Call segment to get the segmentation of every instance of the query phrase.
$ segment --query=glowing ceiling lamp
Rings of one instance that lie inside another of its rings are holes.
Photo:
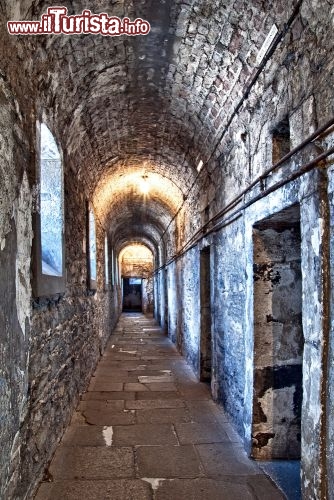
[[[140,179],[139,187],[142,194],[147,195],[149,194],[150,188],[148,181],[148,176],[147,174],[143,174]]]

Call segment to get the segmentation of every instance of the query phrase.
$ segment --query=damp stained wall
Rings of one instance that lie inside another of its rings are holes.
[[[252,457],[260,459],[299,459],[301,444],[302,367],[303,344],[302,321],[302,285],[299,213],[298,207],[292,207],[255,226],[253,230],[254,266],[254,385],[252,443]]]
[[[1,271],[0,298],[0,406],[1,410],[0,431],[0,445],[1,449],[0,466],[0,496],[6,497],[8,484],[14,486],[18,479],[18,468],[21,460],[22,448],[21,426],[27,415],[28,387],[29,340],[31,325],[31,311],[30,258],[33,233],[31,212],[33,200],[32,189],[27,172],[30,154],[28,142],[23,131],[26,124],[18,104],[6,82],[0,76],[0,188],[1,192],[0,215],[0,267]]]
[[[212,357],[212,395],[223,403],[244,440],[250,454],[252,441],[254,374],[254,297],[253,274],[253,224],[295,204],[300,203],[301,222],[302,325],[305,342],[303,357],[303,392],[301,440],[302,460],[302,490],[305,498],[315,499],[326,498],[334,488],[331,474],[333,445],[330,430],[333,426],[333,369],[333,335],[329,336],[328,308],[332,309],[332,300],[329,294],[329,225],[328,207],[332,215],[332,189],[328,192],[327,184],[332,187],[332,170],[328,168],[307,174],[255,203],[213,233],[213,258],[211,263]],[[272,165],[273,153],[272,130],[288,116],[290,131],[290,149],[296,147],[318,127],[333,116],[332,99],[328,84],[332,79],[333,65],[323,51],[323,59],[319,58],[319,42],[331,39],[331,29],[324,13],[316,2],[304,2],[301,12],[291,30],[291,34],[282,42],[231,123],[221,142],[216,155],[216,162],[210,161],[199,181],[198,199],[204,221],[219,211],[254,179]],[[199,258],[198,245],[178,259],[180,290],[178,294],[178,306],[170,310],[170,316],[177,315],[176,325],[182,320],[182,351],[197,371],[199,360],[190,339],[198,339],[198,274]],[[314,158],[332,144],[332,133],[328,139],[322,138],[309,145],[273,173],[262,185],[258,185],[239,202],[246,202],[277,182],[287,178],[300,167]],[[168,304],[175,304],[170,296]],[[194,270],[190,279],[190,266]]]

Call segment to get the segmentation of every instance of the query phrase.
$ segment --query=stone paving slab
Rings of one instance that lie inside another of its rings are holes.
[[[125,408],[125,401],[123,400],[97,400],[91,399],[93,400],[88,400],[82,401],[79,403],[78,410],[82,412],[87,409],[104,410],[104,409],[115,410],[121,411],[125,409],[132,409],[130,408]]]
[[[95,447],[77,447],[73,448],[64,446],[59,448],[59,452],[55,456],[49,469],[51,476],[55,479],[98,479],[127,478],[135,476],[134,461],[134,456],[132,448]]]
[[[249,476],[247,479],[247,484],[249,488],[252,492],[254,496],[257,500],[287,500],[286,497],[269,478],[264,475],[259,475],[255,476]]]
[[[71,447],[75,446],[80,447],[88,446],[95,447],[102,447],[106,446],[104,437],[103,436],[103,431],[106,427],[89,425],[87,426],[78,425],[69,427],[62,438],[62,445]]]
[[[195,389],[190,389],[186,391],[180,391],[181,395],[182,398],[186,400],[210,400],[211,398],[210,393],[202,390],[200,387],[199,389],[193,388]]]
[[[152,369],[169,369],[174,371],[175,366],[183,366],[179,364],[181,360],[180,358],[176,358],[166,359],[156,358],[158,359],[152,359],[150,363],[150,366],[152,366]]]
[[[218,481],[207,479],[183,480],[185,479],[163,480],[161,481],[155,495],[155,500],[240,500],[254,500],[256,498],[247,486],[243,484],[237,484],[225,481]]]
[[[82,412],[86,420],[86,422],[92,425],[104,426],[121,425],[127,425],[134,424],[136,421],[135,412],[131,410],[116,411],[114,410],[99,410],[87,409]]]
[[[147,383],[145,384],[147,388],[151,391],[156,392],[162,392],[160,391],[168,392],[177,391],[177,388],[175,384],[174,383],[166,382],[156,382],[152,383]]]
[[[175,408],[185,408],[185,404],[182,400],[174,399],[176,400],[170,399],[172,400],[166,399],[167,400],[160,399],[155,400],[145,400],[125,401],[125,409],[144,410],[160,409]]]
[[[136,399],[139,400],[154,400],[169,399],[182,399],[182,397],[179,392],[175,391],[148,391],[146,392],[142,392],[136,393]]]
[[[189,382],[185,384],[186,383],[181,383],[178,380],[177,385],[178,389],[182,395],[184,395],[192,393],[197,394],[201,396],[204,396],[204,400],[207,397],[211,398],[209,387],[205,385],[198,385],[192,381]]]
[[[115,371],[111,371],[105,368],[100,370],[100,369],[95,372],[94,377],[103,377],[106,382],[109,379],[113,382],[128,383],[133,382],[137,382],[138,380],[138,375],[131,372],[120,372],[116,370]]]
[[[136,392],[147,391],[149,390],[146,386],[138,382],[134,383],[126,383],[124,386],[124,390],[127,391],[132,391]]]
[[[106,401],[113,400],[131,400],[135,399],[135,393],[133,392],[129,392],[119,391],[115,392],[101,391],[90,391],[82,395],[82,399],[83,401],[88,400],[102,400]]]
[[[147,446],[168,445],[179,445],[178,440],[172,425],[164,424],[135,424],[137,425],[125,426],[113,426],[113,444],[116,446],[134,446],[143,445]]]
[[[156,361],[160,363],[165,359],[166,360],[172,360],[174,356],[176,358],[178,355],[176,352],[173,357],[170,353],[168,355],[163,353],[159,354],[161,355],[156,355],[159,353],[155,353],[155,355],[142,355],[141,358],[143,361],[144,362],[152,362]]]
[[[124,383],[120,382],[114,382],[113,383],[112,378],[98,377],[93,377],[89,385],[88,389],[89,393],[91,391],[99,391],[118,392],[123,390]]]
[[[139,382],[145,384],[166,383],[173,383],[174,379],[171,373],[159,373],[156,375],[139,375],[138,378]]]
[[[129,339],[125,338],[127,339],[119,339],[117,340],[117,344],[120,346],[124,345],[128,347],[136,346],[147,345],[147,341],[145,341],[142,339]]]
[[[222,412],[218,412],[216,405],[211,401],[202,400],[198,401],[188,400],[185,403],[189,411],[189,413],[193,422],[203,422],[222,423],[227,424],[228,420],[227,416]]]
[[[134,353],[128,352],[129,353],[121,352],[114,352],[116,353],[111,353],[105,361],[109,361],[107,360],[114,361],[123,361],[123,362],[127,361],[131,361],[138,360],[140,359],[134,351]]]
[[[188,423],[175,423],[175,430],[181,445],[186,444],[214,443],[225,442],[229,442],[229,438],[228,435],[224,429],[223,426],[216,423],[207,422],[203,423],[197,423],[192,422]]]
[[[174,369],[173,372],[174,376],[178,383],[188,381],[186,382],[193,383],[194,381],[194,375],[187,370],[178,369]]]
[[[140,477],[155,478],[194,478],[203,475],[203,469],[193,446],[149,446],[136,448],[136,461],[138,473]]]
[[[174,378],[172,375],[170,370],[164,369],[160,370],[156,369],[152,369],[152,367],[149,368],[151,369],[139,370],[135,370],[130,374],[132,375],[136,375],[138,379],[141,383],[146,383],[150,381],[146,381],[140,379],[146,377],[164,377]],[[172,380],[166,379],[167,383],[168,382]],[[157,380],[160,382],[163,380]]]
[[[137,423],[145,423],[147,422],[152,423],[169,423],[186,422],[190,422],[191,420],[189,413],[186,408],[170,408],[166,409],[139,410],[136,411]]]
[[[38,500],[77,500],[81,499],[94,500],[152,500],[151,486],[147,482],[139,480],[124,480],[120,480],[96,481],[74,481],[47,483],[42,484],[35,499]]]
[[[213,444],[203,444],[195,445],[206,472],[209,477],[220,477],[226,475],[242,475],[259,474],[259,469],[257,465],[249,459],[241,446],[230,443],[217,443]]]
[[[139,359],[137,360],[127,360],[126,363],[123,361],[111,359],[109,357],[103,356],[100,361],[98,365],[98,368],[107,368],[123,370],[129,371],[134,370],[140,369],[140,367],[145,367],[143,368],[149,367],[152,365]],[[154,369],[156,369],[155,366]]]

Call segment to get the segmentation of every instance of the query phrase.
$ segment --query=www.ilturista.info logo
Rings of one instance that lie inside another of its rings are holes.
[[[89,10],[83,10],[82,15],[67,16],[67,8],[62,6],[55,6],[47,8],[47,13],[42,15],[40,21],[7,21],[8,32],[12,35],[24,35],[63,34],[67,35],[84,34],[100,34],[104,36],[115,36],[126,35],[130,36],[141,35],[147,35],[150,31],[150,25],[148,21],[138,18],[132,22],[126,17],[122,19],[114,16],[109,17],[106,13],[94,14]]]

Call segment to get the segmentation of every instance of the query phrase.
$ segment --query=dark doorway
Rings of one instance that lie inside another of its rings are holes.
[[[164,301],[165,299],[164,306],[164,330],[167,335],[169,334],[169,328],[168,319],[169,321],[168,314],[169,314],[168,309],[168,271],[169,270],[165,269],[164,276]]]
[[[123,278],[123,312],[142,312],[142,278]]]
[[[302,292],[300,219],[299,206],[293,206],[274,215],[256,224],[253,229],[254,267],[254,386],[252,436],[252,457],[259,459],[300,459],[301,447],[302,370],[303,347],[304,343],[302,327]]]
[[[201,326],[200,353],[200,381],[211,382],[211,298],[210,275],[210,247],[207,247],[201,251],[200,258],[200,303],[201,320],[200,328]]]

